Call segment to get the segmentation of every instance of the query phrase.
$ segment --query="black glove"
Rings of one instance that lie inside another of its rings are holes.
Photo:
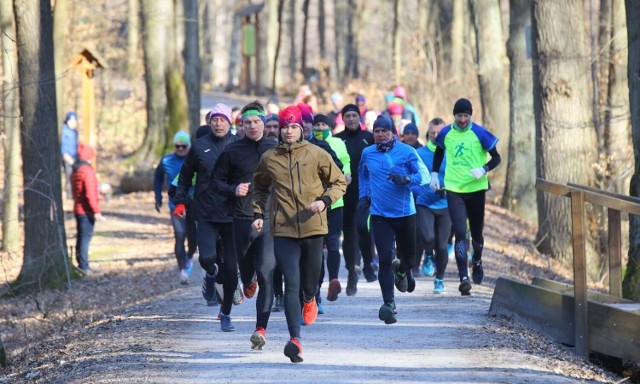
[[[160,213],[160,210],[162,206],[162,201],[156,201],[155,204],[155,208],[158,213]]]
[[[390,180],[395,184],[398,185],[405,185],[409,183],[410,183],[411,179],[407,176],[400,175],[395,173],[393,173],[387,178]]]
[[[359,199],[359,201],[357,207],[358,212],[368,211],[370,206],[371,200],[370,202],[370,197],[363,197]]]
[[[176,194],[177,190],[177,187],[173,185],[170,185],[168,188],[168,194],[170,198],[174,198]]]

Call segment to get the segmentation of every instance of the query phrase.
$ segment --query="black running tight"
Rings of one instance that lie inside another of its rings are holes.
[[[427,256],[435,252],[436,278],[443,279],[448,261],[447,243],[451,230],[451,221],[448,208],[438,209],[433,209],[420,205],[416,205],[417,213],[418,241],[418,249],[425,249]]]
[[[485,202],[485,190],[468,193],[458,193],[447,191],[447,200],[452,223],[453,230],[455,233],[455,255],[459,273],[459,278],[462,279],[468,276],[466,231],[467,229],[467,219],[469,222],[469,226],[474,254],[473,258],[475,262],[481,260],[484,241],[483,235]]]

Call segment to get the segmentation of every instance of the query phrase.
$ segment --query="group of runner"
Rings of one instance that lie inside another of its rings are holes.
[[[176,152],[163,158],[156,173],[156,210],[162,205],[161,189],[164,179],[176,181],[170,201],[176,242],[176,254],[182,283],[188,283],[195,246],[184,247],[185,236],[197,242],[200,264],[205,271],[203,294],[210,304],[214,304],[216,279],[223,285],[219,315],[221,330],[227,332],[235,329],[230,317],[239,277],[244,295],[248,300],[256,295],[256,328],[250,339],[253,349],[262,349],[266,342],[266,332],[271,310],[283,306],[290,336],[283,353],[294,363],[302,361],[301,325],[312,325],[322,310],[320,290],[324,277],[325,256],[329,280],[326,299],[336,301],[343,288],[338,276],[340,261],[340,236],[348,277],[345,291],[348,296],[356,295],[360,270],[368,282],[379,280],[383,301],[378,318],[388,324],[397,322],[393,286],[401,292],[413,292],[416,285],[412,270],[419,264],[423,252],[435,260],[434,293],[445,293],[444,275],[448,260],[447,241],[452,230],[455,234],[455,255],[460,279],[459,292],[468,296],[471,289],[467,267],[467,221],[470,229],[473,250],[472,281],[480,285],[483,279],[482,258],[485,193],[489,186],[486,174],[499,164],[500,157],[496,150],[497,138],[481,126],[471,121],[472,107],[468,100],[460,99],[453,106],[454,123],[446,126],[441,118],[430,120],[425,146],[419,147],[412,138],[419,132],[414,122],[400,125],[392,112],[378,114],[369,131],[362,118],[362,104],[347,104],[331,115],[314,114],[310,106],[302,103],[286,107],[277,114],[268,114],[258,101],[245,105],[240,112],[243,136],[232,134],[232,110],[224,104],[215,104],[193,144],[185,134],[174,137]],[[196,222],[195,236],[186,236],[188,219]],[[378,276],[373,266],[374,243],[379,261]],[[334,133],[337,117],[344,123],[344,131]]]

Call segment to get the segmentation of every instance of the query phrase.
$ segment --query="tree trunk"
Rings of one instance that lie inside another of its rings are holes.
[[[326,43],[326,37],[325,35],[326,31],[325,8],[325,1],[318,1],[318,22],[319,44],[319,51],[321,59],[325,59],[327,54]]]
[[[307,50],[308,30],[309,10],[309,6],[310,0],[303,0],[303,23],[302,44],[302,48],[300,53],[301,71],[303,78],[305,78],[306,71],[307,65]]]
[[[290,47],[289,64],[289,72],[292,80],[296,78],[297,66],[296,34],[296,17],[297,13],[296,8],[296,0],[290,0],[289,6],[289,17],[287,26],[289,38]]]
[[[336,80],[341,84],[343,83],[346,72],[346,57],[347,25],[348,11],[347,0],[334,0],[335,28],[335,46],[336,68],[334,75]]]
[[[632,163],[632,147],[629,123],[629,105],[627,95],[628,86],[627,69],[628,58],[627,41],[627,30],[625,16],[624,0],[613,0],[612,7],[612,28],[610,46],[608,78],[608,93],[605,116],[604,137],[604,145],[606,149],[608,170],[607,169],[608,189],[614,192],[627,195],[631,175]]]
[[[67,65],[69,60],[65,60],[65,42],[67,33],[68,23],[67,0],[56,0],[55,3],[54,13],[53,40],[55,42],[54,47],[54,64],[56,80],[56,91],[57,117],[56,121],[61,121],[64,114],[64,110],[65,106],[63,102],[64,98],[64,83],[63,76],[67,69]]]
[[[597,82],[594,82],[595,87],[597,107],[597,114],[598,124],[606,125],[605,116],[607,107],[609,70],[610,66],[610,49],[612,34],[612,25],[611,14],[612,0],[600,0],[598,41],[595,53],[595,59],[593,63],[597,66]],[[598,141],[600,150],[604,149],[604,137],[596,126],[596,131],[601,134],[598,134]]]
[[[240,72],[242,57],[241,41],[242,33],[242,26],[241,19],[233,14],[232,13],[231,18],[232,27],[231,32],[231,41],[228,45],[228,39],[224,39],[225,45],[217,48],[221,50],[225,49],[229,51],[228,73],[228,77],[226,86],[226,90],[229,91],[240,85]],[[214,57],[216,54],[217,50],[214,50]]]
[[[2,88],[3,100],[2,111],[3,117],[2,126],[5,137],[4,144],[4,177],[5,183],[2,213],[3,236],[2,241],[2,251],[19,251],[21,235],[19,224],[19,206],[21,198],[19,181],[20,175],[20,133],[18,103],[19,81],[18,74],[16,70],[18,65],[15,24],[12,3],[7,1],[0,1],[0,28],[3,32],[1,37],[2,45],[2,57],[3,75]]]
[[[199,45],[198,0],[184,0],[183,7],[184,5],[185,26],[184,59],[185,63],[184,80],[186,86],[189,121],[189,129],[191,133],[195,135],[196,130],[200,125],[200,115],[201,103],[200,96],[201,70],[199,54]]]
[[[464,66],[465,58],[465,22],[468,18],[468,3],[464,0],[453,0],[453,11],[451,29],[451,57],[450,70],[449,74],[453,81],[453,84],[460,84],[463,77],[465,65]]]
[[[20,90],[21,131],[23,163],[24,201],[24,260],[18,280],[22,290],[38,290],[44,287],[58,287],[68,275],[65,232],[61,193],[61,157],[56,116],[55,84],[51,79],[55,77],[53,64],[53,23],[50,0],[40,0],[39,7],[32,2],[13,0],[17,35],[19,77],[22,81]]]
[[[359,4],[354,0],[348,0],[348,11],[347,34],[346,57],[346,73],[347,79],[359,78],[358,57],[358,46],[360,30],[364,11],[364,3]]]
[[[127,44],[127,71],[130,77],[134,78],[139,74],[139,52],[140,30],[140,0],[129,0],[128,17]]]
[[[159,156],[163,153],[168,140],[166,115],[168,105],[166,92],[167,88],[166,76],[168,48],[169,43],[167,35],[171,22],[173,6],[171,0],[142,0],[144,37],[143,42],[146,91],[147,95],[146,105],[147,115],[147,127],[142,145],[137,153],[144,158],[151,160]]]
[[[534,69],[534,108],[536,127],[537,177],[559,183],[576,183],[592,187],[594,183],[593,165],[597,157],[597,145],[591,117],[590,71],[590,64],[587,58],[584,17],[584,6],[582,0],[552,1],[535,0],[533,11],[533,37],[537,65]],[[570,203],[568,199],[538,191],[539,251],[553,256],[570,265],[572,260]],[[599,266],[599,259],[595,254],[592,241],[586,241],[588,274],[592,277]],[[560,18],[556,15],[573,15],[569,18]]]
[[[509,88],[510,110],[510,140],[506,182],[502,205],[519,216],[531,221],[537,221],[535,173],[526,171],[536,162],[535,151],[535,121],[533,109],[533,70],[531,56],[531,0],[510,0],[510,16],[509,37],[507,45],[507,50],[510,61],[510,83]]]
[[[401,84],[401,70],[402,66],[400,52],[401,46],[400,21],[402,5],[401,0],[394,0],[393,28],[393,43],[392,52],[394,67],[394,74],[393,78],[396,85]]]
[[[631,115],[632,135],[635,165],[633,176],[630,183],[630,195],[640,198],[640,8],[635,0],[625,0],[628,41],[628,63],[629,101]],[[628,261],[623,283],[623,297],[640,302],[640,216],[629,215],[629,246]]]
[[[211,8],[209,3],[205,1],[199,1],[199,10],[198,14],[201,15],[200,24],[203,27],[199,29],[201,34],[200,42],[201,62],[200,66],[201,68],[201,80],[203,84],[209,84],[212,80],[212,60],[213,62],[212,54],[213,28],[211,27],[210,14],[210,10]]]
[[[498,0],[470,0],[476,39],[477,55],[478,79],[482,104],[482,115],[483,125],[495,134],[499,139],[497,148],[504,160],[508,159],[509,139],[509,128],[506,123],[509,119],[509,105],[507,97],[508,91],[506,61],[506,50],[503,38],[500,9]],[[506,178],[507,164],[503,164],[491,173],[491,182],[499,197],[503,194]]]
[[[277,15],[278,25],[278,29],[277,40],[274,55],[273,65],[272,84],[272,89],[275,94],[277,87],[278,60],[282,39],[283,18],[284,6],[284,0],[279,0],[278,5]]]

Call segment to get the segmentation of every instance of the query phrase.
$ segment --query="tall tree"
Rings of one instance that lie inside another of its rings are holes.
[[[450,75],[455,84],[459,84],[463,75],[465,58],[465,37],[464,33],[465,29],[465,22],[468,18],[467,12],[468,10],[468,2],[465,0],[453,0],[453,8],[451,28],[451,52]]]
[[[127,47],[127,71],[130,77],[134,77],[138,74],[139,66],[139,49],[138,51],[140,36],[140,0],[128,0],[128,10]]]
[[[65,43],[68,25],[68,19],[67,0],[55,0],[54,17],[53,38],[55,43],[54,46],[54,63],[56,79],[56,91],[57,117],[56,121],[60,121],[64,115],[64,105],[63,101],[64,95],[64,82],[62,78],[66,68],[65,57]]]
[[[535,51],[534,82],[534,109],[536,125],[537,176],[554,182],[563,183],[571,182],[589,186],[594,185],[594,166],[597,156],[597,145],[591,117],[590,70],[590,61],[587,56],[584,17],[584,4],[582,0],[551,1],[535,0],[533,10],[533,30]],[[567,199],[538,192],[539,249],[544,253],[552,255],[567,264],[572,261],[570,204]],[[587,263],[591,277],[599,266],[599,258],[595,253],[591,242],[587,242]],[[556,17],[559,15],[573,15],[569,18]]]
[[[168,103],[166,94],[167,84],[165,75],[167,71],[167,60],[168,32],[173,9],[171,0],[142,0],[143,28],[143,43],[146,91],[147,95],[146,107],[147,113],[147,127],[142,145],[139,149],[139,153],[142,157],[150,159],[155,158],[163,153],[166,145],[169,141],[166,120]]]
[[[301,71],[304,77],[306,71],[307,65],[307,50],[308,32],[309,12],[309,8],[310,0],[303,0],[303,8],[302,6],[303,14],[303,25],[302,42],[302,46],[300,54],[301,60]]]
[[[630,107],[635,166],[634,171],[630,184],[630,195],[640,198],[640,8],[634,0],[625,0],[628,41],[628,69],[629,93],[629,103]],[[629,246],[628,261],[623,284],[623,297],[640,302],[640,216],[630,215],[629,220]]]
[[[482,115],[483,125],[499,138],[498,151],[504,159],[508,159],[509,137],[509,128],[507,124],[509,120],[509,101],[504,95],[508,94],[506,49],[503,38],[500,7],[498,0],[470,0],[476,39],[477,57],[477,72],[482,104]],[[507,166],[503,165],[495,169],[491,178],[492,184],[500,195],[504,190]]]
[[[629,126],[629,105],[627,95],[628,84],[627,71],[628,54],[627,31],[624,0],[612,0],[612,24],[609,51],[609,63],[606,106],[604,124],[604,146],[606,150],[608,160],[607,162],[608,168],[606,173],[609,189],[618,193],[627,194],[630,177],[628,170],[631,162],[631,138]]]
[[[18,280],[23,289],[32,290],[58,285],[65,280],[67,269],[66,239],[61,194],[61,176],[60,171],[61,157],[56,116],[56,106],[53,58],[53,21],[50,0],[40,0],[38,6],[32,2],[14,0],[14,5],[18,50],[18,67],[21,84],[20,91],[21,135],[23,166],[24,198],[24,260]]]
[[[277,81],[278,58],[279,56],[282,39],[283,18],[284,8],[284,0],[278,0],[277,18],[278,24],[278,30],[273,62],[272,85],[272,89],[274,93],[276,91]]]
[[[339,83],[343,82],[346,72],[346,53],[347,29],[348,9],[347,0],[334,0],[335,24],[335,47],[336,69],[335,73],[332,74]]]
[[[184,81],[186,86],[189,121],[189,129],[193,135],[200,124],[200,117],[201,101],[200,96],[201,68],[199,54],[199,33],[198,10],[198,0],[184,0],[183,4],[184,8],[184,19],[185,27],[184,60],[185,64]]]
[[[596,112],[596,131],[598,136],[599,150],[604,149],[604,142],[603,133],[600,125],[604,125],[605,116],[607,107],[607,100],[610,59],[610,49],[612,34],[612,0],[600,0],[600,4],[598,25],[599,27],[596,46],[592,48],[592,65],[597,68],[596,76],[597,80],[594,83],[594,93],[598,96],[593,99],[597,106],[594,112]]]
[[[4,177],[5,185],[3,197],[2,222],[3,228],[2,251],[16,251],[20,248],[19,213],[19,206],[20,198],[19,194],[20,160],[20,133],[18,103],[19,82],[17,68],[17,50],[15,25],[12,2],[7,1],[0,1],[0,22],[2,49],[1,53],[3,74],[2,89],[2,111],[3,117],[1,121],[5,137],[4,144]]]
[[[346,74],[349,79],[358,78],[360,74],[359,71],[359,44],[362,28],[365,22],[365,17],[366,13],[364,8],[365,2],[363,1],[349,0],[348,5],[347,39],[346,50]]]
[[[402,4],[401,0],[394,0],[393,7],[394,5],[393,16],[393,46],[392,53],[394,69],[393,73],[394,75],[393,79],[396,84],[400,84],[402,79],[401,78],[401,71],[402,67],[401,62],[401,44],[400,23]]]
[[[296,39],[297,35],[296,31],[297,17],[296,0],[289,0],[289,17],[287,25],[290,46],[289,47],[290,51],[289,60],[289,72],[292,79],[294,79],[297,71],[297,58]]]
[[[510,61],[510,78],[509,89],[510,111],[510,138],[505,189],[502,205],[521,217],[533,221],[537,220],[537,215],[535,181],[535,173],[523,171],[536,162],[535,153],[535,121],[533,109],[533,81],[530,33],[531,23],[531,0],[510,0],[510,14],[509,37],[507,45],[507,50]]]

